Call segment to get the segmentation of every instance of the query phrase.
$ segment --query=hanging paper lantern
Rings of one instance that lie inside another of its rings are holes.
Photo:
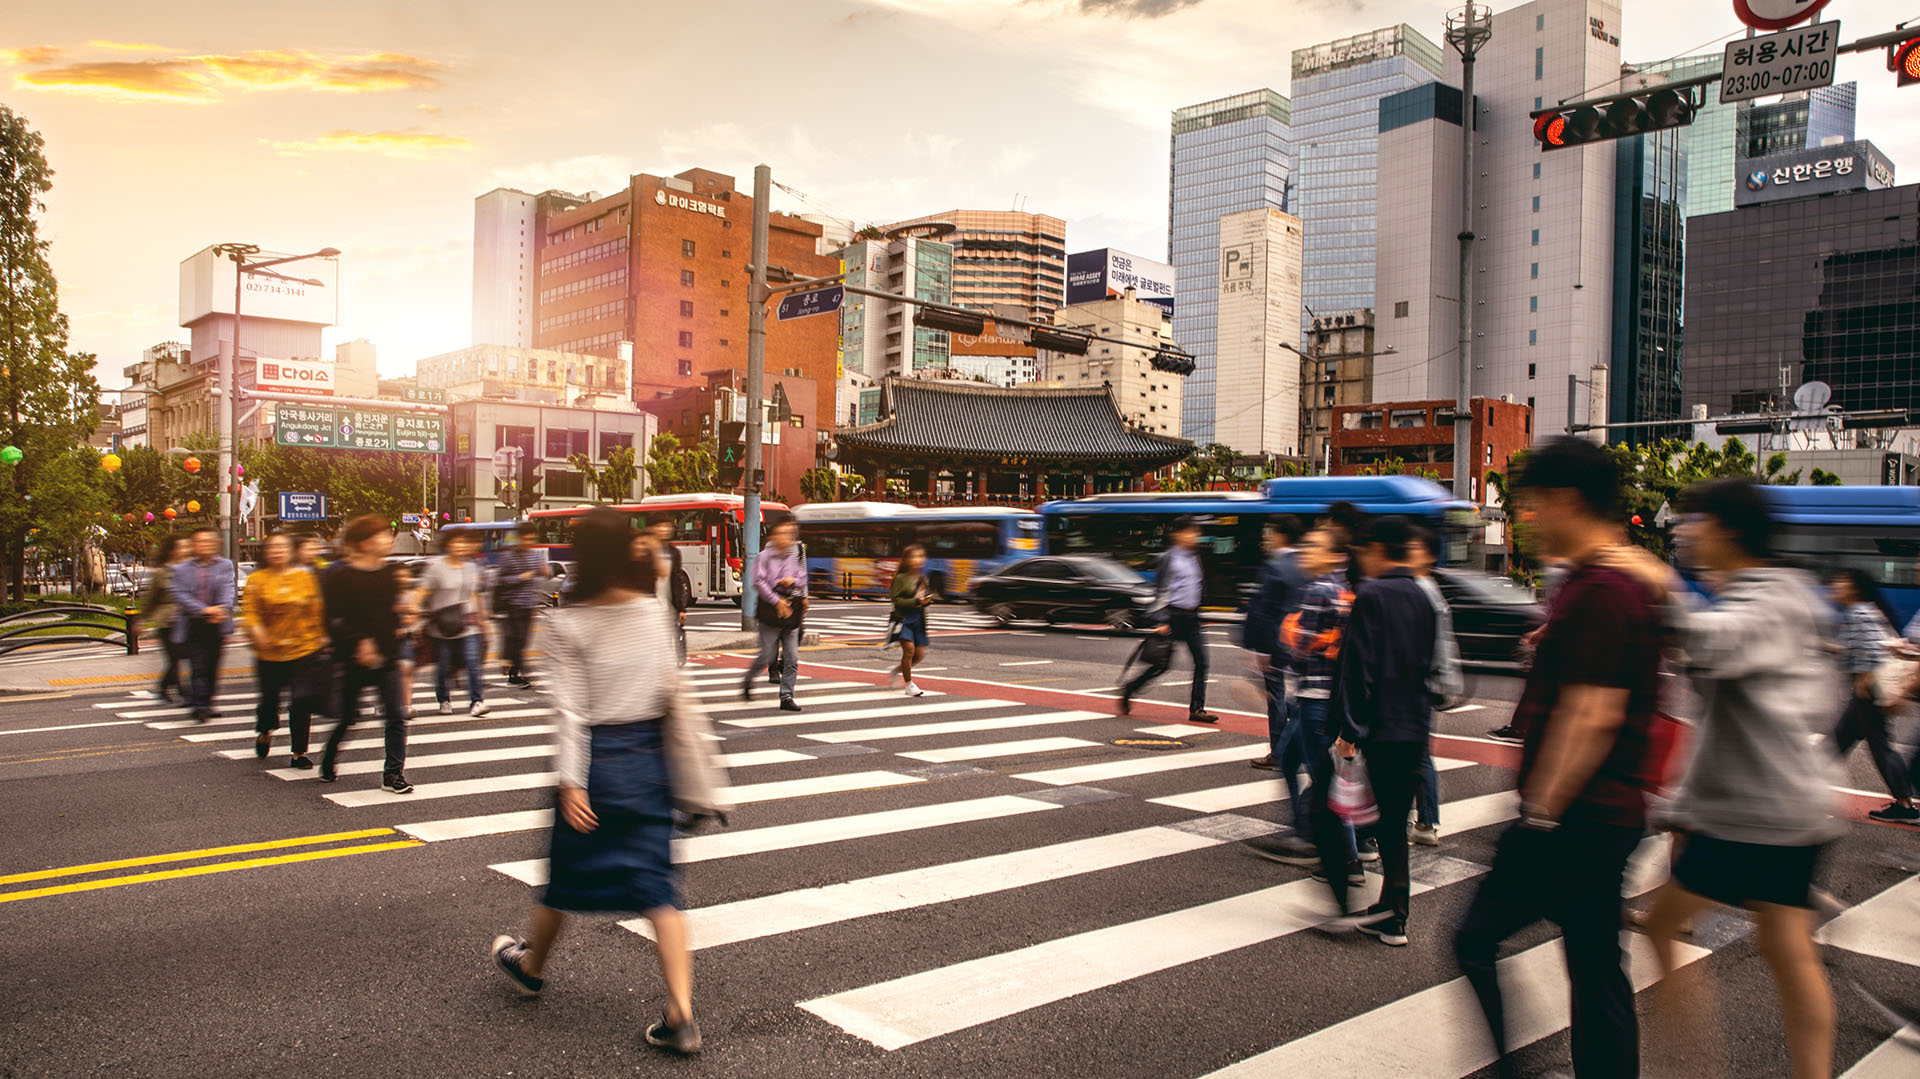
[[[442,512],[441,516],[443,521],[450,521],[451,517],[450,513],[446,512]]]
[[[169,507],[163,511],[163,516],[168,520],[172,520],[176,518],[177,514],[173,508]]]
[[[155,516],[150,510],[144,514],[143,523],[150,524],[154,522]]]
[[[187,504],[187,509],[189,513],[199,513],[201,509],[200,503],[196,500],[190,500]]]
[[[185,471],[191,474],[198,473],[201,468],[201,461],[195,456],[189,456],[183,461],[182,466]]]
[[[0,448],[0,461],[10,465],[18,464],[23,458],[24,454],[20,449],[11,445]]]
[[[245,469],[244,465],[236,464],[235,469],[235,475],[241,477],[245,477]]]
[[[112,472],[118,471],[121,467],[122,461],[118,455],[109,453],[101,459],[101,466],[105,471]]]
[[[135,516],[131,513],[124,514],[124,523],[131,524],[135,522]]]

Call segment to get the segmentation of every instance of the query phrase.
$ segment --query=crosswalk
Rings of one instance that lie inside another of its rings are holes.
[[[852,607],[835,605],[823,611],[808,613],[805,628],[826,638],[842,639],[879,638],[885,634],[889,620],[889,608],[884,602]],[[928,632],[989,629],[999,627],[994,619],[962,603],[932,607],[928,615]],[[710,628],[729,629],[738,627],[738,614],[704,613],[689,622],[689,628]]]
[[[926,1054],[922,1071],[967,1071],[953,1047],[997,1028],[1044,1029],[1063,1042],[1099,1038],[1104,1021],[1155,1022],[1141,998],[1207,991],[1218,969],[1283,968],[1295,953],[1366,965],[1395,980],[1393,999],[1321,1004],[1326,1021],[1202,1064],[1171,1055],[1156,1074],[1467,1076],[1492,1061],[1471,992],[1450,968],[1402,962],[1410,952],[1323,930],[1337,912],[1323,884],[1246,854],[1240,842],[1276,832],[1289,815],[1281,782],[1246,765],[1267,750],[1264,740],[1208,728],[1136,722],[1101,710],[1048,707],[950,693],[907,699],[854,673],[801,679],[799,713],[777,711],[769,693],[741,701],[738,670],[692,666],[688,673],[714,724],[733,806],[731,827],[678,837],[673,846],[691,896],[687,917],[695,948],[739,969],[807,948],[824,957],[765,987],[779,1007],[873,1054]],[[284,730],[264,765],[252,761],[252,694],[233,687],[218,703],[223,716],[200,724],[134,694],[99,706],[117,722],[140,722],[339,814],[345,827],[382,826],[486,870],[511,906],[545,883],[556,715],[539,688],[514,690],[489,679],[491,715],[437,714],[431,689],[415,689],[406,770],[415,792],[401,797],[378,788],[385,743],[377,723],[365,723],[342,743],[337,784],[285,766]],[[1470,761],[1439,759],[1445,848],[1414,852],[1415,905],[1458,903],[1485,871],[1494,835],[1518,813],[1509,773]],[[1568,1029],[1564,960],[1551,940],[1502,959],[1516,1044],[1552,1038]],[[1828,928],[1829,947],[1920,967],[1920,938],[1907,915],[1920,894],[1917,877],[1859,904]],[[1643,894],[1664,880],[1666,845],[1650,839],[1636,857],[1630,891]],[[1657,971],[1637,937],[1629,955],[1636,988],[1652,985]],[[846,943],[870,935],[897,945],[846,962]],[[1139,747],[1141,733],[1183,736],[1192,746],[1169,751]],[[1902,1046],[1890,1040],[1862,1062],[1898,1060]],[[1698,943],[1681,949],[1687,964],[1711,958],[1714,949]],[[639,938],[652,933],[644,918],[617,923]],[[313,753],[330,721],[317,720]]]

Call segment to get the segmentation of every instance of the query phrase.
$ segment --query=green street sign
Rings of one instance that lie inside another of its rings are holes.
[[[425,454],[440,454],[447,448],[446,422],[443,417],[414,415],[378,410],[281,405],[276,410],[275,441],[281,445],[373,451],[394,451]]]

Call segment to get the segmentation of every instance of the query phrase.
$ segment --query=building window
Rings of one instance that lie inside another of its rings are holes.
[[[545,476],[544,498],[585,498],[585,477],[581,472],[569,470],[547,470]]]
[[[564,459],[575,453],[586,454],[588,447],[588,432],[584,430],[573,430],[561,428],[549,428],[546,432],[544,456],[551,459]]]
[[[1531,209],[1533,213],[1538,213],[1540,209],[1540,205],[1541,199],[1539,195],[1532,196]]]
[[[1543,104],[1543,98],[1539,96],[1536,96],[1533,108],[1537,111],[1541,109]]]
[[[1534,228],[1531,232],[1531,245],[1538,247],[1540,240],[1540,230]]]
[[[730,310],[724,308],[719,310],[720,317],[725,318],[730,316]]]
[[[692,361],[683,359],[678,361],[677,366],[677,370],[680,377],[690,377],[693,372],[693,366]]]
[[[1544,77],[1544,47],[1536,47],[1535,54],[1535,77],[1537,81]]]
[[[694,272],[691,270],[683,270],[680,275],[682,287],[692,287],[694,284]]]
[[[1416,428],[1426,426],[1426,415],[1425,410],[1392,410],[1389,414],[1389,425],[1394,428]]]
[[[683,240],[682,249],[684,257],[694,257],[696,252],[696,245],[694,240]]]
[[[1545,17],[1543,13],[1536,15],[1536,31],[1540,31],[1544,30],[1544,25]]]
[[[547,363],[547,381],[552,382],[558,381],[558,360],[549,360]]]
[[[722,289],[730,288],[730,280],[722,279],[721,284]]]
[[[1537,262],[1531,264],[1530,277],[1533,279],[1538,279],[1539,275],[1539,265]]]
[[[1529,362],[1527,370],[1527,376],[1529,380],[1535,379],[1537,374],[1537,364]]]
[[[693,301],[680,301],[679,306],[680,317],[689,318],[693,317]]]
[[[723,338],[718,340],[718,345],[721,347],[727,347],[730,343],[728,339]]]
[[[1492,461],[1492,454],[1491,445],[1484,446],[1484,464],[1491,465]]]
[[[1404,318],[1408,317],[1409,309],[1409,301],[1397,301],[1394,306],[1394,318]]]
[[[691,348],[693,345],[693,334],[688,331],[682,331],[678,333],[678,343],[681,348]]]
[[[603,459],[607,458],[613,449],[621,447],[632,447],[634,436],[630,433],[619,433],[603,432],[599,438],[599,457]]]
[[[1529,307],[1530,313],[1537,313],[1538,309],[1538,296],[1529,296]]]
[[[797,414],[790,414],[790,426],[797,428],[803,428],[805,424],[804,416]]]
[[[501,448],[510,447],[518,447],[527,453],[531,453],[535,443],[535,429],[531,426],[500,425],[497,429],[497,446]]]
[[[1537,329],[1530,329],[1528,332],[1529,346],[1537,345]]]
[[[722,249],[721,255],[723,259],[731,259],[731,254],[730,250]]]
[[[1536,398],[1531,396],[1527,398],[1527,406],[1530,411],[1535,407]],[[1526,425],[1526,433],[1531,434],[1531,418],[1529,415]]]
[[[1535,162],[1532,166],[1532,178],[1536,180],[1541,179],[1541,163]]]
[[[1490,429],[1494,423],[1494,408],[1492,404],[1489,404],[1487,408],[1487,425]]]

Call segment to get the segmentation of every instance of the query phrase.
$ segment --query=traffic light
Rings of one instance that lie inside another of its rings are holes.
[[[1692,89],[1666,89],[1645,96],[1625,98],[1610,103],[1603,109],[1593,105],[1581,105],[1543,113],[1535,118],[1534,135],[1544,151],[1627,137],[1690,124],[1697,110]]]
[[[744,475],[746,440],[746,424],[742,422],[727,421],[720,424],[717,448],[717,485],[729,489],[739,486]]]
[[[1892,60],[1889,66],[1896,72],[1896,85],[1901,87],[1920,84],[1920,37],[1915,37],[1895,46],[1892,51]]]
[[[536,507],[540,499],[542,478],[538,459],[526,454],[522,460],[518,480],[518,497],[519,507],[522,513]]]

